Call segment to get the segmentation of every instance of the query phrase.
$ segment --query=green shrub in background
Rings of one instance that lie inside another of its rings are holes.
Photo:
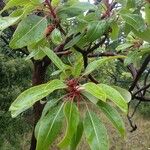
[[[30,128],[31,130],[31,125],[26,122],[24,117],[22,116],[17,117],[19,118],[13,119],[11,118],[8,109],[13,99],[22,91],[26,89],[31,86],[31,67],[30,62],[23,60],[25,59],[8,57],[6,54],[0,53],[0,149],[10,149],[11,147],[11,150],[16,149],[20,149],[21,144],[22,143],[18,142],[23,136],[25,132],[29,131]]]

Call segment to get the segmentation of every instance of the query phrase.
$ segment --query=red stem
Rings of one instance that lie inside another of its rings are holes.
[[[49,0],[45,0],[45,3],[48,5],[50,12],[54,19],[58,18],[57,17],[51,5],[51,2]]]

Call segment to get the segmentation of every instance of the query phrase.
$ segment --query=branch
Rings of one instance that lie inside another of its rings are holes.
[[[51,4],[50,0],[45,0],[45,2],[49,8],[50,12],[54,19],[58,18],[57,17],[51,5]]]
[[[104,44],[104,43],[107,38],[107,36],[105,36],[105,37],[91,48],[87,49],[86,53],[88,54],[92,52],[96,49],[103,44]]]
[[[137,125],[135,124],[134,126],[133,123],[130,117],[127,115],[127,117],[131,127],[132,127],[132,130],[129,131],[132,132],[136,130],[137,129]]]
[[[139,100],[143,102],[150,102],[150,98],[146,97],[135,96],[135,99]]]
[[[134,96],[138,94],[138,93],[147,89],[150,87],[150,84],[149,84],[145,86],[140,89],[133,94],[133,99],[134,97]]]
[[[72,35],[68,37],[63,41],[65,42],[63,42],[54,49],[54,52],[58,52],[63,51],[63,50],[65,46],[73,37],[73,35]]]
[[[143,63],[141,67],[137,73],[137,74],[130,88],[129,87],[129,91],[132,91],[136,85],[142,74],[146,68],[150,60],[150,56],[149,54]]]
[[[149,69],[145,77],[144,82],[144,86],[146,86],[148,77],[149,77],[150,71],[150,69]],[[147,89],[146,88],[143,92],[143,97],[146,93]]]

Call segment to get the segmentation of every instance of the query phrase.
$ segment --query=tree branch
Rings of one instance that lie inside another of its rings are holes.
[[[134,98],[134,96],[138,94],[138,93],[147,89],[150,87],[150,84],[149,84],[145,86],[140,89],[134,93],[132,97]]]
[[[141,67],[137,73],[137,74],[130,88],[129,87],[129,91],[132,91],[136,85],[142,74],[146,68],[150,60],[150,55],[148,55],[143,63]]]

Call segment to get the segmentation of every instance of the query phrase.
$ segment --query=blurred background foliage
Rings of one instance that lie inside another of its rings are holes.
[[[8,45],[1,37],[0,40],[0,149],[12,149],[10,150],[17,149],[22,149],[20,148],[21,146],[19,142],[16,142],[21,138],[22,138],[25,133],[31,128],[31,125],[26,121],[24,116],[19,116],[18,118],[12,119],[8,110],[11,103],[21,92],[31,86],[31,75],[32,67],[31,62],[28,62],[24,60],[23,55],[22,53],[16,52],[14,53],[11,49],[10,50]],[[6,34],[9,34],[9,31],[7,31]],[[9,39],[8,40],[6,35],[5,37],[8,41]]]

